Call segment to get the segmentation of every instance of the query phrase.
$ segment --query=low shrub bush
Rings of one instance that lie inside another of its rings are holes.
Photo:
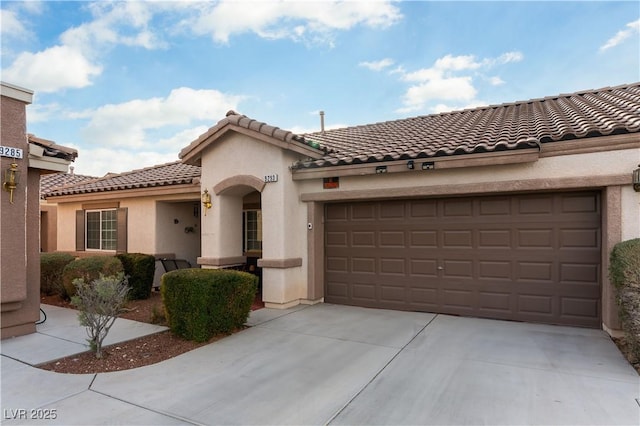
[[[62,252],[54,252],[50,253],[40,253],[40,292],[45,295],[64,294],[63,279],[63,271],[66,265],[72,262],[75,258],[71,254]]]
[[[611,252],[609,272],[610,278],[616,289],[616,300],[618,305],[622,328],[625,333],[627,343],[636,360],[640,360],[640,239],[634,239],[617,244]]]
[[[127,280],[122,272],[114,276],[105,277],[101,275],[90,283],[79,277],[73,281],[77,294],[71,298],[72,302],[79,310],[78,318],[81,324],[87,328],[88,341],[97,358],[103,358],[102,346],[107,334],[125,305],[130,288],[127,284]]]
[[[82,279],[86,282],[92,282],[102,276],[115,276],[120,273],[124,273],[122,262],[117,258],[113,256],[90,256],[92,257],[80,258],[75,260],[66,265],[63,272],[64,298],[72,298],[76,293],[76,289],[73,283],[74,279]]]
[[[232,270],[198,269],[182,269],[169,272],[163,275],[161,286],[161,293],[165,309],[167,323],[174,334],[190,340],[201,342],[207,341],[216,334],[229,333],[242,326],[247,320],[257,289],[257,277],[251,274]]]
[[[115,256],[122,262],[124,272],[128,279],[128,284],[131,288],[129,298],[134,300],[147,299],[151,296],[155,270],[155,256],[139,253],[122,253]]]

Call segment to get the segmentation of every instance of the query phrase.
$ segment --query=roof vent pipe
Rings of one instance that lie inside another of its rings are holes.
[[[319,111],[320,119],[321,133],[323,134],[325,133],[324,116],[325,115],[324,111]]]

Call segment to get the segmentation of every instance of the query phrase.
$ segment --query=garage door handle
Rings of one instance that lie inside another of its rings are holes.
[[[437,268],[438,270],[442,270],[445,269],[441,266],[438,266]]]

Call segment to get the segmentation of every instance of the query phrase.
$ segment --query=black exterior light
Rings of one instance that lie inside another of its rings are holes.
[[[632,180],[634,191],[639,192],[640,192],[640,164],[638,168],[633,171],[633,175]]]

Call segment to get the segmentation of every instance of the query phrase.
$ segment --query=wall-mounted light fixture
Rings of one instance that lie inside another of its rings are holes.
[[[204,209],[205,217],[207,213],[207,210],[211,208],[212,206],[211,200],[211,196],[208,191],[206,188],[202,194],[201,198]]]
[[[424,170],[433,170],[435,167],[435,163],[433,162],[423,162],[421,165],[421,169]]]
[[[639,192],[640,192],[640,166],[639,164],[638,168],[633,171],[633,176],[632,180],[634,191]]]
[[[414,161],[413,160],[409,160],[407,163],[407,168],[411,170],[413,170],[415,167]]]
[[[386,173],[387,171],[387,166],[377,166],[375,170],[375,172],[379,174],[380,173]]]
[[[18,171],[18,166],[16,162],[12,162],[9,168],[5,170],[5,175],[3,185],[4,190],[10,193],[10,203],[13,204],[13,194],[18,185],[20,176],[20,171]]]

